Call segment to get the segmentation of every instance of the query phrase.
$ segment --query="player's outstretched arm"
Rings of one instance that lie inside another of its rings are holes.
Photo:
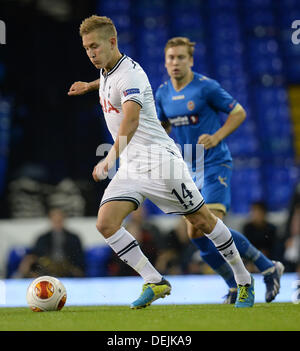
[[[97,80],[90,82],[86,82],[78,81],[72,84],[68,92],[68,95],[71,96],[83,95],[89,92],[99,89],[100,79],[97,79]]]
[[[209,149],[216,146],[217,145],[225,138],[238,128],[245,119],[246,117],[246,113],[242,106],[238,103],[235,108],[231,111],[226,120],[223,126],[213,134],[212,135],[208,134],[203,134],[199,136],[198,140],[198,144],[204,144],[204,149]]]

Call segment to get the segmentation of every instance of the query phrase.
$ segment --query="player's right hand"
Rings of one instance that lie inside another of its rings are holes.
[[[106,160],[105,159],[101,161],[95,166],[92,174],[94,181],[98,182],[107,178],[108,174],[108,164]]]
[[[83,95],[87,93],[89,89],[89,86],[87,82],[78,81],[74,83],[73,83],[69,90],[68,95],[71,96]]]
[[[210,149],[214,147],[219,144],[220,140],[219,141],[217,137],[214,133],[213,135],[207,134],[203,134],[199,136],[198,140],[198,144],[203,144],[205,149]]]

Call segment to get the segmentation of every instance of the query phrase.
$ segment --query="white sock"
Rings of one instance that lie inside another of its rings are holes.
[[[246,269],[234,242],[231,234],[229,230],[222,221],[218,219],[215,227],[210,234],[205,234],[214,244],[220,253],[232,268],[236,282],[236,283],[240,285],[251,284],[251,278],[250,274]]]
[[[136,239],[122,226],[118,231],[109,238],[105,239],[107,243],[116,253],[121,260],[133,268],[137,272],[141,275],[145,282],[146,283],[157,283],[161,281],[162,277],[159,272],[155,269],[141,250],[139,245]]]

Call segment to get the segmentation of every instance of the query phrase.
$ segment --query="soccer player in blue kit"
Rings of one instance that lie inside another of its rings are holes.
[[[230,207],[230,183],[232,172],[232,158],[228,147],[224,140],[231,133],[245,120],[246,113],[242,106],[214,80],[193,71],[192,72],[194,45],[187,37],[176,37],[169,40],[165,47],[165,65],[170,79],[162,84],[157,90],[155,98],[158,117],[168,133],[172,130],[175,140],[181,149],[182,153],[196,184],[201,192],[207,205],[214,214],[222,220]],[[281,262],[271,261],[252,245],[244,235],[235,230],[229,228],[236,246],[242,257],[253,262],[263,275],[266,286],[266,303],[274,300],[279,291],[280,285],[280,278],[284,271],[284,267]],[[223,303],[235,303],[237,294],[237,288],[233,273],[229,265],[219,253],[215,246],[200,232],[187,222],[187,228],[189,237],[199,250],[202,258],[215,272],[222,276],[230,289]],[[197,152],[196,148],[200,143],[204,149],[204,171],[201,165],[201,153]],[[228,117],[222,127],[219,112],[227,113]]]

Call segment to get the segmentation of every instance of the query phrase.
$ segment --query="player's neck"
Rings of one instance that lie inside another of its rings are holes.
[[[119,51],[118,49],[114,54],[112,58],[104,69],[105,73],[107,73],[114,68],[114,67],[120,59],[121,59],[122,55]]]
[[[171,78],[171,81],[173,86],[176,91],[180,91],[181,90],[185,87],[193,80],[194,76],[193,72],[191,70],[190,72],[180,79],[177,79]]]

